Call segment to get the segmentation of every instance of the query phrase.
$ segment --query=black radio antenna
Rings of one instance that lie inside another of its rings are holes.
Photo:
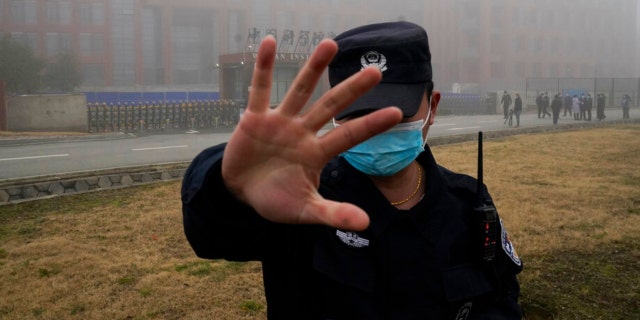
[[[483,174],[483,138],[482,131],[478,131],[478,157],[477,162],[478,166],[477,170],[477,187],[478,205],[482,205],[484,202],[482,196]]]
[[[486,262],[492,262],[495,256],[498,234],[498,220],[497,211],[492,202],[485,202],[483,195],[483,151],[482,146],[483,142],[482,131],[479,131],[478,136],[478,166],[477,187],[478,207],[474,208],[478,214],[478,218],[480,223],[478,233],[480,237],[482,260]]]

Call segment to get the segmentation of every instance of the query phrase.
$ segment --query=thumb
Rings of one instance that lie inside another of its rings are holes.
[[[302,216],[302,223],[317,223],[327,225],[339,229],[357,231],[362,231],[368,227],[370,220],[368,215],[361,208],[349,203],[332,201],[324,199],[318,199],[320,200],[311,202],[305,209]]]

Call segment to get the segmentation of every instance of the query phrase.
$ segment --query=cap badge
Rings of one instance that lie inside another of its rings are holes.
[[[367,67],[372,66],[376,67],[382,72],[383,72],[387,70],[386,63],[386,57],[382,54],[376,51],[370,51],[366,53],[361,57],[361,61],[362,69],[364,69]]]

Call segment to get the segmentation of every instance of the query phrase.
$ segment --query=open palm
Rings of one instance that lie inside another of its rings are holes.
[[[260,215],[272,221],[286,223],[321,223],[344,229],[361,230],[367,227],[369,220],[367,215],[359,208],[351,204],[326,200],[317,192],[322,168],[331,158],[374,135],[389,129],[401,120],[402,114],[398,108],[385,108],[362,117],[351,120],[321,136],[317,133],[331,118],[380,81],[381,73],[375,68],[366,68],[328,91],[304,113],[299,113],[309,99],[323,72],[337,51],[337,44],[331,40],[323,40],[294,80],[288,93],[280,105],[274,109],[269,108],[276,43],[273,37],[268,36],[261,43],[255,67],[247,108],[226,147],[222,163],[222,175],[227,188],[241,200],[255,209]]]

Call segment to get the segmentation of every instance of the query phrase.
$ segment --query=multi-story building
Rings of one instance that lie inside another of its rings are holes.
[[[2,0],[0,4],[0,31],[28,44],[42,57],[50,57],[63,50],[72,50],[81,62],[84,88],[111,90],[138,90],[142,88],[206,88],[221,92],[222,96],[235,99],[245,97],[255,44],[268,32],[278,35],[279,51],[283,53],[276,76],[275,101],[281,96],[319,37],[329,37],[351,27],[371,22],[403,19],[425,25],[430,37],[436,86],[443,91],[450,91],[454,83],[476,92],[522,88],[527,77],[638,77],[637,20],[638,0],[619,0],[613,4],[598,0],[551,0],[529,1],[507,0],[413,0],[397,1],[219,0]]]
[[[475,83],[486,89],[511,88],[522,88],[526,78],[546,77],[555,78],[635,77],[640,75],[635,66],[638,58],[636,44],[637,34],[638,0],[624,0],[613,3],[594,0],[552,0],[530,1],[504,0],[456,0],[440,6],[443,13],[438,16],[449,21],[439,21],[431,23],[427,17],[425,24],[432,29],[434,59],[440,59],[435,71],[441,83],[448,84],[455,82]]]

